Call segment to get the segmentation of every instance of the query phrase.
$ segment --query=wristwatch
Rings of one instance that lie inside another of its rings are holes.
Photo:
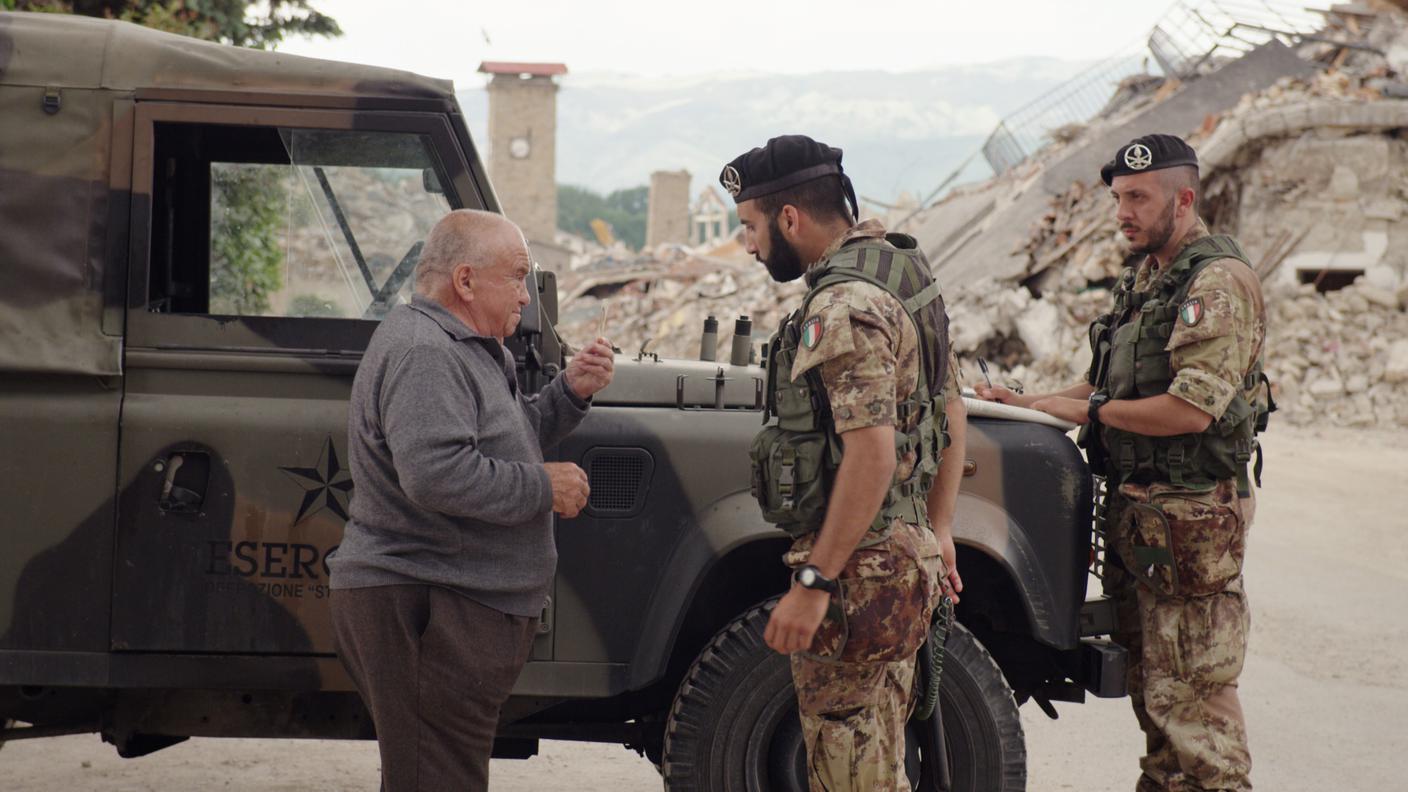
[[[1103,406],[1110,400],[1109,393],[1102,391],[1096,391],[1089,396],[1088,409],[1087,415],[1089,423],[1093,424],[1099,422],[1099,410]]]
[[[807,589],[820,590],[835,594],[839,593],[839,586],[836,580],[825,577],[816,566],[809,564],[797,569],[793,575],[793,580],[798,584]]]

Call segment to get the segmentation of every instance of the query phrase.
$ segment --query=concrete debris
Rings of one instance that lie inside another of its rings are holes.
[[[1408,13],[1374,2],[1364,12],[1330,11],[1324,39],[1300,45],[1299,57],[1322,65],[1313,73],[1255,84],[1269,86],[1226,102],[1224,114],[1199,114],[1188,130],[1166,125],[1195,115],[1154,112],[1190,98],[1189,84],[1144,77],[1123,82],[1107,107],[1123,119],[1141,111],[1153,131],[1184,132],[1199,152],[1205,181],[1200,210],[1215,231],[1238,236],[1263,282],[1269,325],[1265,357],[1279,411],[1272,421],[1347,426],[1408,426],[1408,228],[1402,221],[1408,211],[1408,106],[1393,86],[1408,88]],[[962,250],[965,267],[946,267],[936,258],[965,385],[980,381],[975,360],[987,359],[995,382],[1023,385],[1029,392],[1059,389],[1080,381],[1089,366],[1088,324],[1111,307],[1110,289],[1124,266],[1135,263],[1119,234],[1108,192],[1084,159],[1107,158],[1112,128],[1108,117],[1052,131],[1053,152],[1039,154],[1003,177],[959,191],[910,228],[929,252]],[[696,358],[704,317],[719,318],[719,350],[729,349],[736,316],[751,316],[756,348],[806,291],[801,281],[779,287],[734,239],[716,247],[661,246],[638,256],[618,250],[584,250],[561,280],[560,330],[569,344],[580,345],[594,335],[605,310],[607,334],[625,353]],[[1003,217],[1001,233],[1012,236],[1018,208],[1025,204],[1030,231],[1020,243],[992,253],[992,267],[966,241],[995,233],[982,219]],[[1028,186],[1059,181],[1039,202]],[[1247,56],[1272,69],[1273,51]]]
[[[719,320],[718,349],[723,360],[731,346],[736,318],[745,314],[751,319],[755,350],[776,329],[788,307],[797,304],[806,287],[800,281],[784,285],[773,283],[762,266],[745,253],[738,241],[730,239],[719,245],[690,248],[677,245],[662,245],[627,259],[599,249],[582,267],[558,274],[559,308],[558,332],[568,344],[576,348],[593,339],[605,315],[605,334],[619,350],[633,356],[643,352],[671,358],[698,358],[704,318],[711,315]]]
[[[1204,181],[1202,211],[1215,232],[1233,233],[1241,240],[1262,280],[1268,310],[1267,371],[1281,409],[1274,420],[1351,426],[1408,425],[1408,341],[1387,341],[1408,337],[1408,235],[1408,177],[1408,143],[1399,133],[1408,126],[1408,105],[1384,87],[1403,84],[1407,73],[1381,55],[1395,42],[1408,53],[1408,15],[1378,3],[1350,26],[1333,13],[1325,38],[1375,48],[1380,53],[1317,42],[1303,44],[1301,55],[1333,66],[1305,77],[1285,78],[1240,98],[1225,114],[1209,116],[1196,129],[1151,128],[1147,131],[1182,132],[1199,151]],[[1002,376],[1035,392],[1063,388],[1080,380],[1090,360],[1086,330],[1091,319],[1110,308],[1110,288],[1124,266],[1135,264],[1118,232],[1109,195],[1093,173],[1053,197],[1022,245],[1026,267],[1010,276],[947,287],[955,344],[965,359],[984,356]],[[1076,128],[1054,136],[1068,149],[1087,144]],[[1151,81],[1129,81],[1116,94],[1148,93]],[[1050,156],[1034,158],[1047,168]]]
[[[1397,340],[1389,348],[1383,368],[1383,381],[1389,383],[1403,383],[1408,382],[1408,340]]]

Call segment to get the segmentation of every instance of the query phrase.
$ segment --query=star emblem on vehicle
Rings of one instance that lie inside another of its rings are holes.
[[[354,486],[348,470],[340,464],[332,437],[328,436],[315,467],[279,467],[304,490],[303,498],[294,521],[295,526],[324,509],[329,510],[345,521],[348,517],[346,503]]]
[[[1144,144],[1134,144],[1125,151],[1124,158],[1125,164],[1130,168],[1137,171],[1143,170],[1149,167],[1152,163],[1152,153]]]

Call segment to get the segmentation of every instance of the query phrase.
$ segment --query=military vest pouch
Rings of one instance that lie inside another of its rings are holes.
[[[1138,334],[1138,323],[1129,323],[1116,328],[1112,335],[1111,346],[1108,352],[1109,357],[1104,386],[1112,398],[1129,398],[1137,392],[1135,377],[1136,359],[1134,353],[1135,345],[1132,338]]]
[[[1127,545],[1117,549],[1126,568],[1139,582],[1158,594],[1166,596],[1178,596],[1180,590],[1177,569],[1173,559],[1172,538],[1167,521],[1162,512],[1148,504],[1130,503],[1124,511],[1118,535],[1127,538]]]
[[[1092,364],[1089,371],[1088,383],[1093,386],[1106,381],[1109,352],[1111,345],[1111,332],[1116,323],[1116,316],[1112,314],[1104,314],[1093,321],[1089,329],[1089,340],[1092,351]]]
[[[827,433],[820,431],[802,432],[790,431],[779,426],[764,427],[755,437],[749,450],[752,472],[752,493],[761,506],[764,519],[796,537],[819,529],[824,519],[829,479],[834,472],[828,469],[829,444]]]
[[[1240,247],[1228,237],[1207,237],[1189,244],[1146,291],[1134,292],[1135,272],[1127,269],[1114,290],[1115,311],[1094,321],[1090,334],[1092,351],[1091,384],[1114,400],[1144,398],[1167,393],[1174,378],[1168,344],[1176,327],[1179,312],[1196,277],[1207,266],[1222,258],[1248,262]],[[1256,450],[1255,433],[1265,427],[1270,405],[1259,402],[1264,376],[1259,358],[1224,413],[1202,433],[1160,437],[1141,435],[1105,425],[1084,433],[1082,442],[1105,473],[1120,483],[1170,482],[1173,486],[1194,490],[1210,488],[1217,481],[1236,479],[1240,493],[1250,492],[1247,470]]]
[[[758,500],[765,519],[796,537],[819,530],[824,520],[827,496],[842,457],[842,443],[834,428],[824,383],[817,367],[793,374],[802,339],[801,327],[812,298],[828,286],[855,281],[868,283],[895,297],[918,332],[921,371],[915,392],[896,406],[901,425],[897,426],[896,459],[911,464],[906,480],[894,482],[872,524],[872,535],[861,544],[883,541],[895,519],[917,524],[926,522],[927,512],[924,501],[947,443],[947,427],[942,394],[948,354],[948,322],[940,291],[914,238],[892,234],[883,241],[867,240],[848,245],[807,273],[808,292],[800,309],[785,319],[768,344],[764,428],[755,438],[750,449],[752,495]]]
[[[1156,484],[1150,486],[1122,485],[1119,491],[1129,504],[1122,517],[1121,535],[1128,538],[1128,547],[1117,549],[1129,571],[1146,586],[1165,596],[1193,597],[1210,595],[1222,591],[1241,574],[1245,543],[1235,499],[1231,506],[1218,503],[1218,490],[1196,490]]]

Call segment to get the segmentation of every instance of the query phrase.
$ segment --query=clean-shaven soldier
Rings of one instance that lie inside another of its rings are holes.
[[[513,333],[530,298],[532,263],[522,232],[502,215],[459,209],[442,218],[428,236],[416,269],[416,293],[411,303],[393,309],[377,329],[355,377],[349,411],[350,464],[355,491],[343,542],[330,560],[333,616],[339,654],[370,711],[378,735],[384,792],[487,790],[489,755],[501,707],[525,663],[557,563],[552,513],[572,517],[584,506],[589,490],[584,472],[572,463],[544,463],[544,450],[561,441],[584,417],[591,396],[609,383],[613,370],[611,347],[601,338],[575,355],[564,372],[537,395],[521,393],[504,339]]]

